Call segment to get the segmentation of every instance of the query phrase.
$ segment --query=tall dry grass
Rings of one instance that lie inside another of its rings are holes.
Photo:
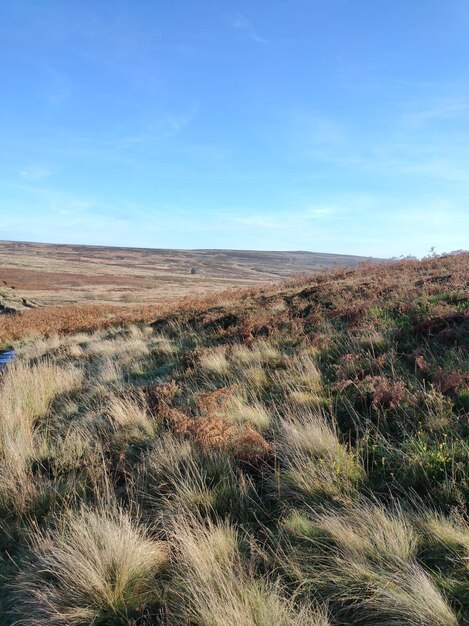
[[[295,406],[281,423],[279,452],[281,456],[283,466],[277,479],[279,488],[283,490],[285,497],[302,498],[310,502],[324,498],[331,498],[335,500],[350,499],[356,491],[363,472],[357,456],[339,440],[336,427],[319,408],[299,408]]]
[[[133,611],[141,612],[142,607],[159,605],[162,591],[156,579],[169,566],[169,552],[166,544],[151,537],[148,529],[120,508],[109,505],[97,510],[87,508],[66,515],[59,522],[57,529],[45,532],[33,531],[30,542],[31,557],[28,564],[19,575],[15,595],[15,604],[22,623],[36,626],[48,624],[79,626],[86,624],[121,624],[132,618]]]
[[[334,605],[338,615],[351,616],[355,623],[369,625],[377,623],[390,624],[417,624],[423,626],[449,626],[458,624],[458,619],[428,573],[419,565],[416,559],[419,547],[419,537],[406,515],[398,509],[390,512],[378,505],[366,502],[356,502],[338,510],[323,508],[302,516],[297,514],[285,520],[285,527],[291,536],[304,539],[306,543],[301,550],[290,549],[285,552],[283,565],[291,575],[306,584],[321,591]]]
[[[29,463],[37,451],[49,445],[47,425],[42,424],[42,431],[37,427],[45,420],[53,402],[58,396],[79,388],[83,377],[83,371],[72,366],[61,368],[49,361],[40,362],[36,365],[30,366],[21,361],[10,364],[3,374],[0,390],[0,505],[16,508],[22,510],[27,499],[31,494],[32,483]]]
[[[218,626],[231,624],[235,626],[270,626],[275,623],[281,626],[326,626],[330,624],[325,611],[303,603],[297,604],[283,595],[281,582],[254,575],[254,569],[242,553],[243,539],[233,526],[225,522],[212,522],[204,523],[193,516],[185,516],[176,521],[172,529],[172,541],[176,551],[177,569],[174,600],[177,611],[184,607],[183,617],[190,622],[205,626]]]

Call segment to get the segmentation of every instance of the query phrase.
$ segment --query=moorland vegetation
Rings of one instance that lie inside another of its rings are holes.
[[[18,358],[0,373],[0,624],[21,625],[311,626],[360,625],[452,626],[469,624],[468,434],[469,254],[461,254],[344,268],[274,286],[190,301],[157,314],[90,327],[31,328],[18,317],[2,327],[2,341],[14,343]]]

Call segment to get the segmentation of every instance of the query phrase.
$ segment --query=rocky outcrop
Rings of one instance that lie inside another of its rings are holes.
[[[0,288],[0,314],[13,314],[29,308],[36,308],[38,305],[34,302],[23,297],[16,292],[14,288],[5,285]]]

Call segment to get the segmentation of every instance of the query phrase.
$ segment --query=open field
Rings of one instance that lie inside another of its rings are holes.
[[[301,273],[309,273],[334,265],[348,265],[363,261],[364,257],[303,252],[270,252],[215,250],[197,250],[193,251],[42,244],[0,241],[0,303],[3,289],[5,298],[19,295],[42,306],[67,305],[94,302],[101,304],[118,303],[156,303],[189,295],[196,296],[229,288],[240,288],[289,277]]]
[[[129,324],[76,334],[40,336],[17,343],[17,358],[0,376],[0,617],[2,625],[113,626],[463,626],[469,624],[469,444],[469,326],[468,253],[443,257],[343,269],[216,298],[190,300],[154,315],[150,323]]]

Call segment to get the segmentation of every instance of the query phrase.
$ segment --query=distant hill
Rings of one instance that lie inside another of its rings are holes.
[[[187,295],[200,295],[233,287],[245,287],[286,278],[304,273],[313,273],[335,265],[342,266],[354,265],[368,259],[360,256],[295,251],[289,252],[234,250],[184,250],[68,245],[3,241],[0,245],[0,283],[10,290],[14,289],[19,296],[43,306],[73,304],[87,302],[110,303],[155,303]]]

